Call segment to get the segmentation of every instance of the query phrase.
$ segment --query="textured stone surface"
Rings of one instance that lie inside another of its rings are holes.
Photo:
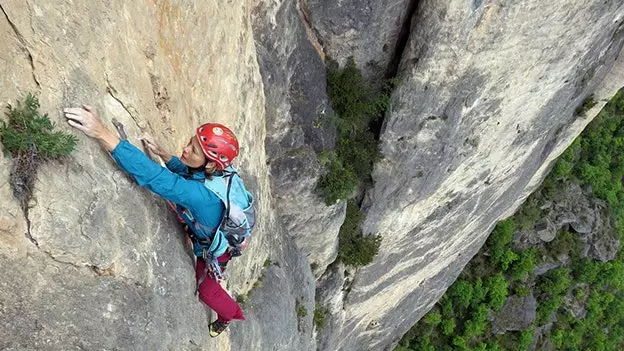
[[[230,263],[228,287],[235,294],[246,294],[263,271],[270,287],[256,287],[259,296],[275,296],[263,302],[263,313],[248,312],[248,321],[233,325],[230,332],[218,339],[208,338],[207,329],[210,315],[193,294],[194,276],[191,257],[184,247],[179,226],[161,199],[140,188],[116,168],[110,157],[93,141],[80,134],[76,152],[62,163],[47,164],[40,172],[28,218],[13,199],[8,181],[9,159],[0,159],[0,271],[3,276],[0,288],[0,350],[59,350],[76,349],[143,350],[312,349],[311,316],[303,322],[308,324],[307,333],[299,333],[295,321],[294,299],[301,299],[309,309],[313,302],[314,288],[308,262],[283,233],[274,214],[265,154],[265,102],[251,27],[251,4],[174,1],[4,1],[0,1],[0,36],[3,48],[0,53],[0,103],[3,107],[33,91],[40,97],[41,107],[63,131],[71,129],[62,121],[61,108],[82,103],[94,104],[107,124],[113,116],[125,124],[131,141],[136,144],[140,132],[151,132],[168,149],[177,154],[200,122],[213,121],[225,123],[233,129],[243,145],[237,165],[257,200],[257,224],[251,244],[243,257]],[[262,266],[268,256],[283,265],[264,273]]]
[[[316,185],[322,170],[315,153],[333,147],[335,142],[335,128],[331,121],[332,112],[325,91],[325,69],[324,64],[300,19],[295,3],[291,1],[278,1],[268,3],[260,2],[254,11],[254,33],[266,99],[267,123],[267,157],[270,164],[271,179],[277,207],[276,211],[288,234],[293,237],[297,244],[306,254],[310,263],[315,263],[318,267],[317,272],[322,272],[336,257],[338,231],[344,219],[346,208],[345,203],[327,207],[316,191]]]
[[[496,221],[510,215],[543,178],[551,162],[584,127],[622,83],[621,61],[615,61],[622,49],[624,4],[618,1],[539,1],[535,0],[470,2],[461,0],[425,1],[419,3],[400,69],[401,82],[393,95],[393,105],[384,124],[381,137],[384,159],[377,164],[374,172],[375,188],[368,194],[364,204],[367,214],[363,232],[383,235],[380,252],[372,264],[359,270],[343,307],[346,315],[336,344],[325,349],[374,350],[389,348],[432,306],[482,244]],[[573,112],[591,92],[601,102],[589,112],[589,118],[580,118]]]
[[[595,198],[590,189],[583,189],[577,184],[571,182],[564,185],[560,192],[542,206],[543,212],[543,218],[536,223],[534,230],[528,230],[522,231],[514,236],[514,244],[521,249],[542,244],[542,241],[547,242],[552,241],[561,229],[569,231],[576,235],[582,246],[579,253],[583,257],[587,257],[604,262],[612,260],[616,257],[620,245],[615,228],[614,220],[605,201]]]
[[[503,334],[508,331],[518,331],[526,329],[530,327],[534,321],[536,316],[537,304],[536,298],[530,295],[528,296],[510,296],[507,300],[502,308],[494,317],[492,321],[492,332],[495,334]]]
[[[348,57],[353,57],[357,65],[362,68],[364,75],[374,81],[383,77],[387,66],[393,58],[398,38],[409,11],[414,5],[416,1],[402,0],[344,0],[340,1],[324,0],[302,0],[302,6],[326,54],[333,59],[343,64]]]

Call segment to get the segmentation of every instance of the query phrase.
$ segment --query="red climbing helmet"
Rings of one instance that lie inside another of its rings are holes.
[[[222,170],[230,166],[233,159],[238,155],[239,149],[239,145],[237,139],[232,131],[228,128],[221,124],[215,123],[206,123],[197,128],[197,137],[199,142],[206,157],[217,164],[217,168]]]

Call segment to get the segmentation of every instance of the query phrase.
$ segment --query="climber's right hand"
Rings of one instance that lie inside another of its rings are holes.
[[[172,155],[161,147],[150,134],[145,133],[139,138],[148,150],[154,154],[160,157],[167,163],[171,159]]]
[[[68,123],[73,127],[81,131],[89,137],[97,139],[108,151],[112,151],[120,142],[117,136],[111,133],[101,122],[95,109],[88,105],[82,105],[82,107],[65,108],[63,111]]]

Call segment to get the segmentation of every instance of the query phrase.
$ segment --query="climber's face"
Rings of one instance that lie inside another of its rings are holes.
[[[183,163],[189,167],[194,168],[198,168],[203,166],[206,164],[207,160],[202,150],[199,142],[196,136],[190,137],[190,139],[186,147],[184,147],[182,155],[180,159]]]

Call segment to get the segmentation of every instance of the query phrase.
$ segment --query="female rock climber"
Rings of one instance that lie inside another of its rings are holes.
[[[69,124],[97,141],[110,153],[121,169],[134,177],[138,184],[176,204],[180,211],[189,210],[194,218],[193,225],[208,228],[217,228],[223,216],[225,206],[218,196],[206,188],[203,183],[205,179],[215,172],[223,170],[229,166],[238,153],[239,146],[236,137],[228,128],[219,124],[205,124],[199,127],[183,149],[181,157],[172,156],[149,138],[145,139],[147,147],[155,154],[161,157],[166,164],[167,170],[154,162],[137,148],[127,141],[121,140],[101,123],[95,110],[86,104],[81,107],[64,109],[64,114]],[[214,261],[207,260],[198,249],[199,245],[194,240],[193,244],[195,253],[198,257],[196,261],[196,276],[200,300],[217,313],[218,318],[209,325],[210,336],[215,337],[224,331],[232,320],[245,320],[240,306],[221,286],[215,276],[212,267],[207,278],[206,273],[212,262],[218,262],[216,269],[223,269],[231,257],[227,249],[227,242],[214,248]],[[193,229],[189,233],[192,238]]]

